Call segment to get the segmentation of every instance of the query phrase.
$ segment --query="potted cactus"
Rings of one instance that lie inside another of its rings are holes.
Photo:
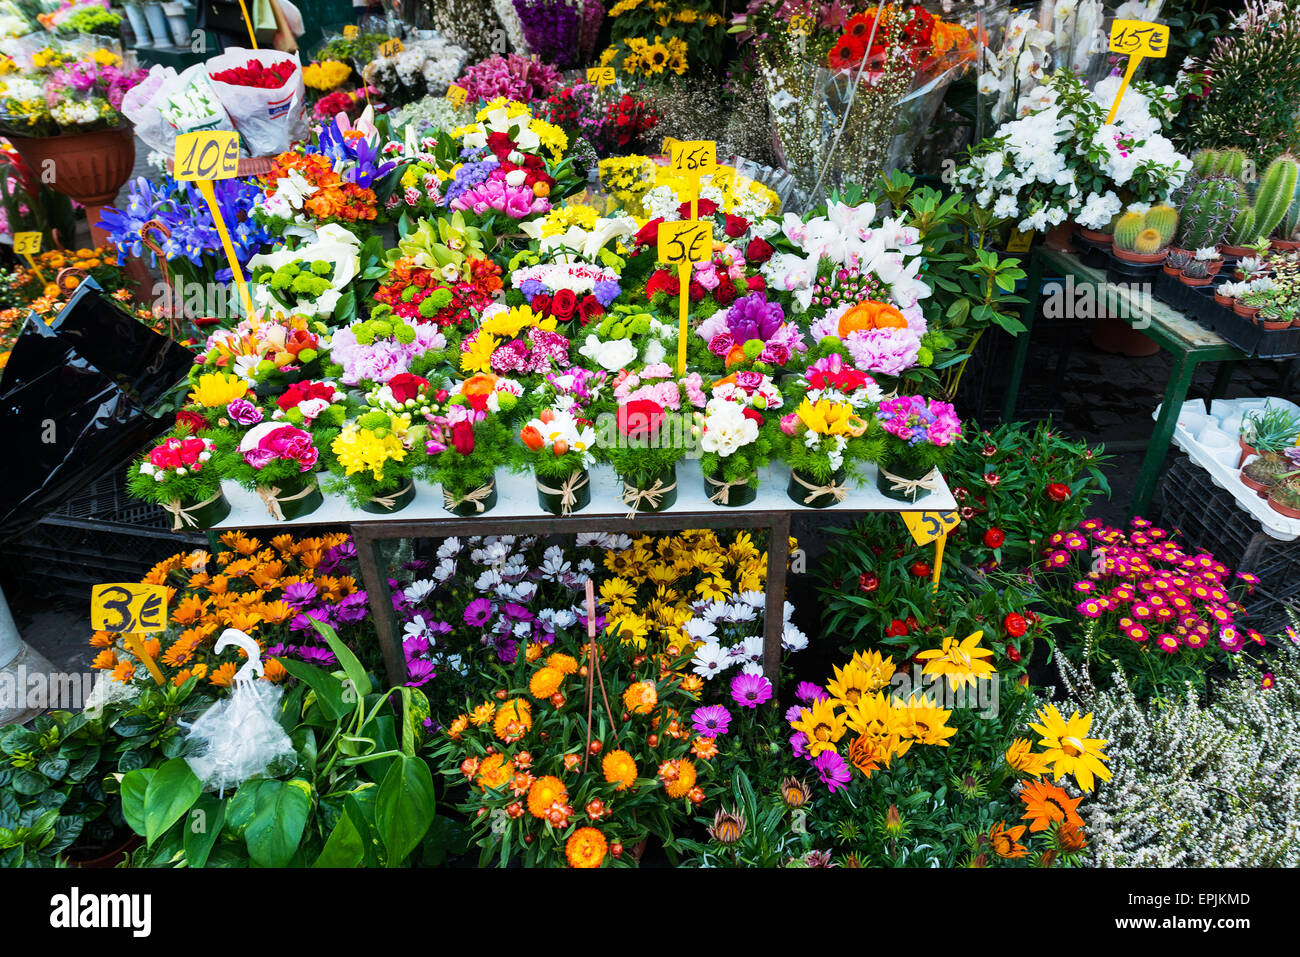
[[[1300,472],[1291,471],[1268,491],[1268,504],[1275,511],[1286,517],[1294,519],[1300,519]]]
[[[1251,256],[1252,246],[1262,239],[1266,241],[1286,215],[1294,199],[1300,172],[1300,161],[1288,153],[1275,158],[1263,172],[1252,203],[1243,197],[1239,200],[1229,234],[1229,244],[1222,248],[1223,255],[1238,258]]]
[[[1192,253],[1186,250],[1172,247],[1168,252],[1162,266],[1162,272],[1172,277],[1178,277],[1182,270],[1192,260]]]
[[[1239,468],[1250,455],[1261,455],[1267,452],[1279,453],[1295,446],[1297,437],[1300,437],[1300,417],[1287,410],[1268,403],[1263,409],[1249,413],[1243,418],[1239,438],[1242,451],[1238,464]]]
[[[1153,207],[1145,213],[1129,212],[1119,217],[1116,223],[1112,248],[1112,255],[1117,262],[1116,271],[1127,276],[1142,276],[1152,274],[1163,260],[1177,228],[1178,214],[1172,207],[1162,205]]]
[[[1220,244],[1231,224],[1244,191],[1241,186],[1233,177],[1216,175],[1198,181],[1188,189],[1179,212],[1179,226],[1174,248],[1190,254],[1192,250]]]
[[[1261,497],[1268,497],[1269,491],[1285,476],[1295,468],[1278,452],[1266,452],[1248,462],[1240,471],[1240,479],[1242,484],[1254,491]]]

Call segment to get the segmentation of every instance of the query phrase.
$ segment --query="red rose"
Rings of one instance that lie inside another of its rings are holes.
[[[999,529],[994,527],[988,529],[983,536],[983,542],[985,546],[991,549],[995,549],[999,548],[1004,544],[1006,537],[1005,533]]]
[[[660,224],[664,221],[662,217],[659,217],[649,220],[634,236],[636,243],[652,246],[657,244],[658,229]]]
[[[725,219],[724,232],[730,238],[737,238],[743,235],[749,229],[749,221],[743,217],[732,215],[734,214],[724,214]]]
[[[746,283],[748,287],[749,292],[754,292],[766,290],[765,278],[760,275],[754,275],[746,279]]]
[[[649,399],[637,399],[619,407],[617,414],[617,424],[619,431],[630,438],[654,435],[665,417],[664,407]]]
[[[699,282],[692,280],[689,285],[689,298],[691,302],[699,302],[704,298],[706,291]]]
[[[554,293],[551,302],[551,312],[558,321],[570,321],[577,306],[577,298],[575,293],[568,289],[560,289]]]
[[[714,297],[717,303],[721,306],[728,306],[734,301],[737,295],[737,291],[733,282],[727,277],[722,277],[719,282],[718,286],[714,289]]]
[[[184,425],[192,434],[210,428],[208,421],[200,414],[194,411],[188,410],[182,410],[177,412],[176,419],[176,424],[179,426]]]
[[[666,270],[657,270],[650,276],[646,286],[646,299],[651,300],[656,293],[663,292],[674,296],[679,294],[679,285],[677,277]]]
[[[704,198],[700,198],[698,202],[698,218],[711,217],[717,212],[718,208],[717,204],[711,200]],[[684,220],[692,219],[692,203],[688,201],[681,204],[678,208],[679,217]]]
[[[596,297],[591,294],[587,294],[578,304],[577,309],[581,325],[585,326],[592,320],[598,318],[604,314],[605,310]]]
[[[468,421],[462,420],[452,426],[452,441],[455,448],[461,455],[467,456],[473,452],[475,445],[473,427]]]
[[[886,636],[897,637],[906,636],[908,632],[907,626],[903,620],[897,619],[893,619],[886,630]]]
[[[864,573],[859,576],[859,590],[865,593],[870,593],[874,592],[878,589],[880,581],[878,576],[872,573]]]
[[[1046,494],[1052,501],[1059,502],[1063,502],[1070,498],[1071,492],[1068,486],[1061,483],[1051,483],[1046,488]]]
[[[423,377],[409,373],[401,373],[392,377],[387,383],[396,401],[402,403],[417,397],[421,389],[428,387],[431,383]]]
[[[1012,612],[1005,616],[1003,623],[1004,630],[1012,637],[1018,638],[1023,636],[1027,632],[1028,624],[1025,617],[1017,613]]]
[[[549,294],[543,293],[539,293],[533,297],[530,307],[535,314],[543,318],[551,314],[552,298]]]
[[[745,257],[748,262],[754,264],[762,264],[772,257],[774,249],[770,243],[760,237],[754,237],[748,244],[745,251]]]

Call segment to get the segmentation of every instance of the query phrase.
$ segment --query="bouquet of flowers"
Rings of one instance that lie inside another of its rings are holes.
[[[546,406],[520,430],[520,439],[533,466],[540,505],[555,514],[567,514],[585,507],[590,501],[590,488],[588,470],[595,461],[594,449],[596,434],[589,420],[577,416],[567,408]]]
[[[379,57],[370,63],[363,72],[364,80],[374,87],[389,106],[400,106],[420,99],[426,95],[442,95],[460,72],[467,55],[463,48],[443,38],[408,41],[403,50],[389,57]]]
[[[877,478],[878,488],[884,495],[898,500],[914,502],[930,492],[937,484],[939,467],[950,457],[953,444],[961,437],[961,424],[951,404],[914,395],[905,395],[890,399],[881,399],[876,410],[876,416],[885,436],[885,447]]]
[[[281,153],[274,159],[271,170],[262,178],[264,195],[259,198],[254,211],[256,219],[275,235],[289,234],[308,235],[320,226],[336,224],[364,238],[369,229],[364,225],[378,218],[379,202],[376,193],[368,184],[382,174],[383,167],[376,164],[377,156],[368,156],[363,161],[338,163],[323,151]],[[350,146],[342,149],[352,158],[358,153]],[[327,124],[323,130],[336,129],[335,124]]]
[[[655,314],[632,305],[618,304],[589,327],[578,354],[590,367],[613,373],[638,365],[658,365],[665,361],[670,349],[675,349],[677,331],[675,327],[659,319]]]
[[[495,470],[507,462],[511,454],[511,434],[499,416],[488,408],[488,396],[496,393],[473,389],[449,398],[446,414],[434,417],[430,423],[426,449],[430,457],[427,469],[428,479],[442,486],[444,508],[453,514],[464,515],[480,514],[491,509],[497,501]],[[496,383],[489,381],[485,385],[489,390]]]
[[[467,91],[467,101],[490,101],[501,98],[527,104],[544,99],[560,82],[560,72],[548,61],[513,53],[504,56],[494,55],[465,68],[455,83]]]
[[[283,422],[311,432],[315,448],[326,458],[331,454],[331,445],[345,421],[348,411],[347,395],[333,382],[305,380],[290,384],[286,390],[274,400],[275,407],[271,413],[271,421]]]
[[[197,382],[203,373],[228,372],[248,386],[269,394],[283,389],[286,382],[312,368],[321,354],[319,336],[307,330],[305,320],[295,317],[281,322],[256,318],[243,320],[232,329],[218,329],[208,336],[191,375],[191,380]]]
[[[575,320],[584,327],[603,316],[606,310],[621,293],[620,275],[616,269],[579,262],[563,263],[553,262],[541,262],[522,266],[511,273],[511,285],[533,313],[556,322],[571,322]]]
[[[697,326],[695,334],[707,344],[704,364],[716,371],[722,368],[752,367],[761,372],[777,369],[790,363],[808,349],[798,325],[786,321],[785,312],[779,302],[768,302],[765,291],[759,291],[736,300],[727,308],[714,313]],[[711,278],[697,274],[696,281],[704,285]]]
[[[779,427],[789,439],[783,455],[792,472],[788,492],[792,499],[805,505],[821,508],[842,501],[847,493],[846,476],[856,473],[858,463],[880,460],[885,443],[871,412],[880,398],[880,390],[872,378],[854,367],[836,353],[817,360],[809,365],[801,383],[793,384],[790,391],[803,397],[794,411],[782,417]]]
[[[345,425],[331,445],[335,460],[331,471],[342,479],[331,482],[331,490],[342,491],[354,505],[368,512],[389,513],[405,507],[414,497],[413,474],[422,457],[419,447],[426,430],[423,424],[412,426],[411,417],[403,413],[391,413],[377,408],[360,415],[356,420]]]
[[[769,376],[753,371],[738,371],[712,383],[701,426],[701,461],[706,493],[712,502],[726,506],[741,506],[753,501],[757,491],[759,469],[765,466],[783,442],[776,413],[783,404],[781,393]]]
[[[165,438],[132,465],[128,472],[127,487],[133,496],[163,506],[173,517],[172,530],[208,528],[220,522],[229,514],[230,508],[222,493],[220,470],[212,460],[217,451],[216,443],[212,439],[189,433],[188,429],[181,428],[178,433]]]
[[[226,475],[246,488],[255,489],[272,517],[277,520],[297,518],[314,511],[323,501],[315,476],[319,455],[311,433],[280,421],[265,420],[262,411],[249,400],[234,399],[227,407],[227,418],[242,426],[252,424],[239,440],[237,447],[238,455],[225,470]]]
[[[478,328],[461,341],[460,369],[466,373],[487,372],[515,375],[541,375],[569,367],[569,338],[556,331],[556,319],[539,317],[527,305],[508,309],[504,306],[494,306],[486,310]]]
[[[357,292],[351,288],[366,269],[378,262],[381,242],[374,237],[364,246],[355,234],[334,222],[317,228],[314,240],[293,250],[285,249],[252,257],[248,265],[254,285],[253,295],[256,308],[345,323],[354,319],[357,309]]]
[[[652,100],[638,94],[613,92],[585,82],[575,82],[555,90],[537,107],[538,115],[562,128],[573,137],[583,137],[601,156],[633,152],[646,145],[648,137],[659,121]]]
[[[123,118],[121,107],[126,93],[143,81],[146,75],[144,70],[123,71],[121,57],[109,49],[98,49],[79,57],[53,51],[33,57],[32,67],[21,74],[0,79],[0,127],[21,135],[34,136],[54,135],[61,132],[86,132],[120,125]]]
[[[344,385],[384,384],[400,373],[424,374],[439,364],[447,347],[447,339],[437,325],[428,323],[410,324],[390,313],[387,317],[356,322],[330,334],[328,375],[338,378]]]

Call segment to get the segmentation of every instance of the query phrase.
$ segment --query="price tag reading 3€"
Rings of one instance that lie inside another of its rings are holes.
[[[165,630],[167,626],[167,590],[166,586],[135,583],[108,583],[94,586],[92,590],[92,627],[97,630],[120,634],[149,632]]]

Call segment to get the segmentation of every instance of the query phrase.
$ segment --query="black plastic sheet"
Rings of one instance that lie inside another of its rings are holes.
[[[155,419],[147,410],[187,375],[194,356],[182,346],[142,325],[109,301],[94,280],[86,279],[49,327],[37,317],[29,318],[16,341],[0,383],[0,444],[4,462],[0,477],[0,541],[18,536],[85,486],[125,463],[175,423],[171,415]]]

